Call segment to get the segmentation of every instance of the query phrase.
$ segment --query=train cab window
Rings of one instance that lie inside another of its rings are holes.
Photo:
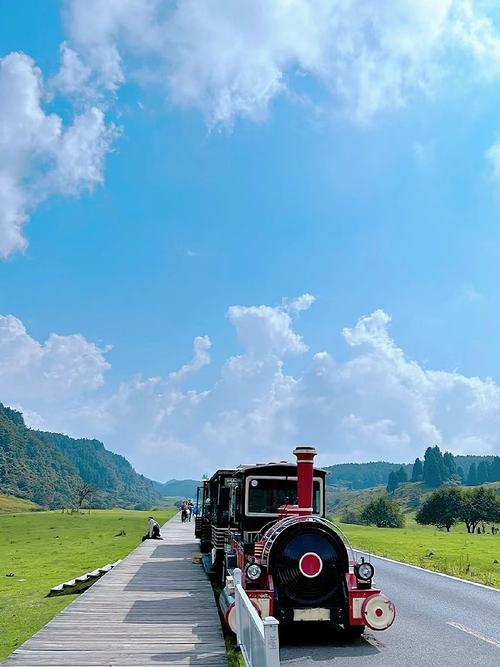
[[[249,515],[276,515],[280,506],[284,504],[287,499],[289,504],[295,504],[297,501],[297,483],[296,479],[286,479],[254,477],[247,479],[247,502],[246,513]],[[314,480],[313,485],[313,513],[317,514],[321,514],[321,485],[320,480]]]

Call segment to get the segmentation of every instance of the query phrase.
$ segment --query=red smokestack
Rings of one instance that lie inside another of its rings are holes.
[[[313,473],[314,459],[317,453],[314,447],[303,446],[299,446],[293,452],[297,459],[297,476],[298,498],[298,510],[301,515],[308,515],[312,514],[313,508]]]

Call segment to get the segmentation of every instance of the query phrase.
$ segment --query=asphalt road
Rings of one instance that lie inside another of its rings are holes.
[[[396,603],[397,615],[393,626],[384,632],[365,631],[363,638],[348,642],[328,628],[293,630],[293,636],[281,637],[281,665],[289,667],[311,667],[351,665],[377,667],[439,667],[443,665],[457,667],[500,667],[500,591],[484,588],[371,556],[377,586]]]

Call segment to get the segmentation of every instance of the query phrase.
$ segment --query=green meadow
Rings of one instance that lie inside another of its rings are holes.
[[[346,534],[354,547],[379,555],[491,586],[500,588],[500,534],[468,534],[462,524],[452,527],[450,534],[429,526],[419,526],[411,517],[407,516],[405,528],[380,528],[350,524],[338,524]]]
[[[71,514],[58,511],[11,513],[0,513],[0,662],[74,599],[75,595],[46,598],[47,593],[51,587],[123,557],[138,545],[147,528],[147,518],[151,511],[113,510],[94,510]],[[154,511],[155,518],[161,525],[173,515],[175,510]]]

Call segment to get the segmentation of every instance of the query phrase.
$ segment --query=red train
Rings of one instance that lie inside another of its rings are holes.
[[[342,531],[325,517],[325,471],[314,467],[315,448],[299,447],[294,450],[297,464],[285,462],[240,466],[236,469],[218,470],[198,491],[195,532],[201,543],[205,568],[223,586],[220,601],[227,625],[234,630],[234,586],[232,571],[236,566],[242,570],[242,584],[262,617],[273,615],[283,624],[305,621],[332,622],[343,627],[350,636],[360,636],[367,626],[373,630],[384,630],[394,622],[395,606],[373,583],[374,565],[363,560],[356,562],[352,548]]]

